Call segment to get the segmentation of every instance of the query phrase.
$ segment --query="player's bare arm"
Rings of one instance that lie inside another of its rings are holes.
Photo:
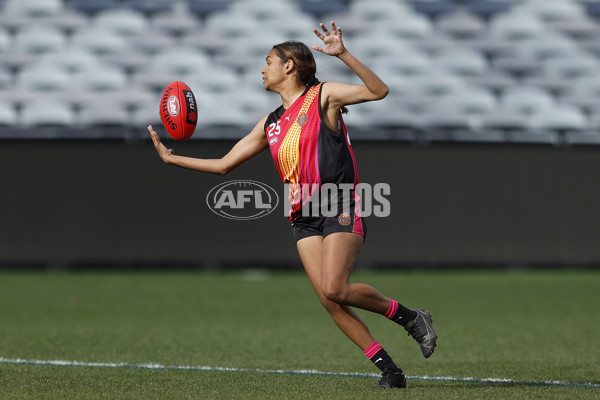
[[[331,108],[336,112],[343,106],[369,101],[378,100],[384,98],[389,92],[387,85],[372,71],[347,50],[342,41],[342,33],[341,28],[335,26],[335,22],[331,21],[331,32],[327,29],[323,23],[320,24],[323,34],[316,29],[312,31],[323,41],[324,47],[314,46],[312,48],[325,54],[337,57],[341,60],[363,81],[364,85],[351,85],[342,83],[334,82],[327,83],[323,88],[323,95],[327,103],[327,109]]]
[[[156,150],[161,159],[166,163],[184,168],[202,172],[223,175],[228,173],[244,162],[253,157],[268,147],[268,144],[264,130],[264,124],[267,118],[266,116],[258,122],[249,134],[236,143],[228,153],[223,157],[219,159],[205,159],[175,155],[172,149],[168,149],[161,141],[158,135],[154,130],[151,125],[148,128]]]

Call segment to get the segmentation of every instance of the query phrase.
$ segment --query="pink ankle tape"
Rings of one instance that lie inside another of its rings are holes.
[[[392,299],[390,299],[390,304],[388,310],[385,315],[388,319],[393,317],[398,309],[398,302]]]
[[[383,348],[382,347],[377,341],[374,341],[368,348],[364,350],[364,354],[370,359],[379,351]]]

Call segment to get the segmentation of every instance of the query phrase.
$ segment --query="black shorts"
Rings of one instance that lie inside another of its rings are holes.
[[[343,213],[334,217],[326,217],[322,216],[314,217],[301,217],[295,220],[292,224],[295,239],[298,241],[304,238],[312,236],[321,236],[324,238],[330,234],[340,232],[346,232],[355,233],[363,236],[363,240],[366,240],[367,229],[365,219],[352,213]]]

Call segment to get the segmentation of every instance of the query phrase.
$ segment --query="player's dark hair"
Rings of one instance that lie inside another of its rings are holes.
[[[294,61],[296,72],[303,83],[308,86],[318,85],[319,81],[316,77],[316,63],[312,53],[308,47],[304,43],[297,41],[287,41],[282,43],[274,45],[273,47],[277,52],[280,59],[285,63],[290,60]]]
[[[285,63],[289,60],[294,61],[296,71],[300,79],[306,86],[310,87],[316,85],[320,82],[316,75],[316,62],[310,49],[303,43],[298,41],[290,40],[273,46],[282,62]],[[342,113],[348,113],[346,107],[342,107]]]

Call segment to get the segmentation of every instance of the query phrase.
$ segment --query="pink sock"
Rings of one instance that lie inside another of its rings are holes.
[[[388,319],[392,318],[394,316],[398,309],[398,302],[392,299],[390,299],[390,304],[388,310],[385,315]]]
[[[370,359],[372,359],[375,355],[375,354],[381,350],[382,350],[382,346],[376,341],[374,341],[371,345],[364,350],[364,354]]]

